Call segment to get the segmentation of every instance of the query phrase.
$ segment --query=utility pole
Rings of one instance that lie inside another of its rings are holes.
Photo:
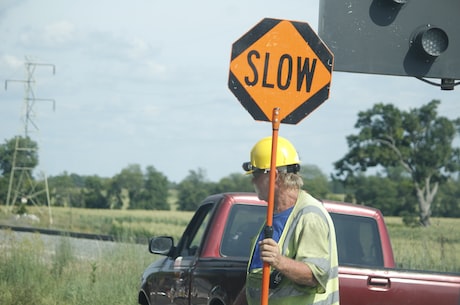
[[[20,80],[5,80],[5,90],[7,90],[9,82],[19,82],[24,84],[25,93],[23,103],[23,111],[22,116],[24,137],[22,142],[20,136],[15,137],[15,145],[9,181],[6,203],[7,207],[14,206],[19,200],[21,204],[26,204],[29,202],[37,206],[43,206],[43,193],[45,200],[45,204],[48,208],[49,224],[53,224],[50,203],[50,198],[47,177],[43,171],[44,183],[40,185],[39,181],[35,180],[32,175],[33,168],[26,162],[28,154],[38,154],[38,148],[31,145],[30,138],[31,131],[39,131],[38,125],[35,120],[35,114],[34,107],[37,102],[45,101],[52,102],[54,111],[56,102],[52,99],[44,99],[35,97],[33,85],[35,84],[34,74],[37,67],[47,67],[52,68],[53,76],[55,73],[55,65],[51,64],[32,62],[26,56],[26,61],[25,65],[26,71],[26,79]]]

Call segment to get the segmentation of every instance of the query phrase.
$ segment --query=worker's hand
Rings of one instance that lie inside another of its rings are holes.
[[[277,243],[272,239],[270,237],[259,242],[260,252],[262,261],[269,264],[275,268],[276,269],[279,264],[281,260],[282,256],[279,251],[279,247]]]
[[[297,283],[300,285],[305,285],[309,286],[314,287],[318,285],[318,283],[312,272],[310,268],[306,263],[292,259],[286,256],[284,256],[280,253],[278,245],[273,239],[268,238],[259,242],[261,257],[262,261],[269,264],[278,271],[284,276],[288,278],[292,281]]]

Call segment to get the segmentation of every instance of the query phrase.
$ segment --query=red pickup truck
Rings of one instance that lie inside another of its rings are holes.
[[[138,304],[145,305],[176,304],[231,305],[244,284],[251,241],[265,221],[266,213],[266,202],[259,200],[254,193],[224,193],[210,196],[201,203],[176,246],[172,237],[162,236],[150,239],[149,252],[165,256],[154,261],[143,273],[138,296]],[[335,225],[338,246],[340,293],[340,305],[434,305],[460,305],[460,274],[437,273],[401,270],[396,269],[389,237],[381,212],[373,208],[350,204],[328,201],[324,201],[324,205],[330,213]]]

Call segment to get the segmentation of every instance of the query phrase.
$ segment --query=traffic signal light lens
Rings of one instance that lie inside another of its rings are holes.
[[[447,49],[448,45],[448,37],[446,33],[442,29],[435,27],[426,26],[421,30],[417,33],[415,40],[415,45],[420,48],[424,53],[426,55],[433,57],[438,57]]]

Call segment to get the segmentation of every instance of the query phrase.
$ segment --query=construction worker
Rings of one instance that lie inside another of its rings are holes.
[[[259,305],[261,299],[263,264],[267,262],[270,266],[270,284],[268,302],[271,305],[281,304],[286,305],[298,305],[319,304],[324,305],[339,304],[338,259],[334,226],[329,214],[320,201],[301,189],[303,182],[302,178],[298,173],[300,169],[300,162],[296,149],[286,138],[278,137],[276,160],[276,172],[274,189],[273,238],[264,238],[263,229],[253,245],[247,271],[246,285],[235,301],[233,305]],[[260,199],[268,201],[269,187],[269,175],[271,160],[272,138],[266,137],[257,142],[250,153],[250,161],[244,163],[243,167],[247,174],[253,174],[252,182]]]

